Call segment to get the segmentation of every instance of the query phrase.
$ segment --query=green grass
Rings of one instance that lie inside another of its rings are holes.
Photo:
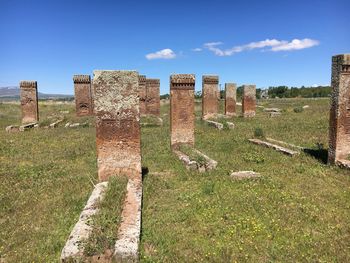
[[[84,253],[87,256],[99,255],[104,253],[107,249],[112,249],[115,243],[117,236],[117,230],[119,225],[121,221],[121,214],[126,194],[127,181],[127,177],[111,177],[103,200],[98,204],[99,208],[98,213],[92,217],[92,221],[91,224],[93,228],[92,233],[89,238],[84,245],[85,248]]]
[[[322,162],[328,142],[329,99],[275,99],[261,102],[264,106],[282,108],[282,115],[272,119],[259,107],[255,118],[244,118],[236,117],[229,120],[235,122],[235,129],[219,131],[208,126],[200,120],[196,121],[195,148],[219,162],[217,169],[204,173],[188,171],[170,150],[169,117],[169,105],[165,105],[160,109],[164,123],[162,127],[142,127],[142,165],[150,170],[143,180],[143,196],[141,250],[141,262],[350,262],[350,171],[326,165]],[[94,127],[71,129],[41,129],[21,133],[7,134],[4,130],[7,125],[14,124],[20,120],[19,105],[1,104],[0,109],[0,255],[8,262],[57,262],[62,248],[90,194],[97,177]],[[304,153],[292,158],[270,149],[249,143],[248,139],[253,138],[256,126],[264,131],[265,136],[311,149],[310,154]],[[48,116],[62,110],[71,110],[66,119],[74,118],[74,106],[69,105],[39,105],[41,114]],[[230,180],[230,171],[251,170],[261,173],[262,177],[256,180]],[[293,109],[306,105],[311,106],[296,114]],[[196,115],[200,116],[200,103],[196,103]],[[238,114],[242,107],[237,107]]]

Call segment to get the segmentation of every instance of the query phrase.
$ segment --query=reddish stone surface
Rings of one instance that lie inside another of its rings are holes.
[[[37,86],[37,82],[35,81],[21,81],[20,84],[20,97],[22,116],[22,123],[26,123],[37,122],[39,121],[38,100]]]
[[[194,146],[194,132],[195,124],[194,101],[195,75],[191,74],[174,74],[170,76],[170,110],[171,114],[170,118],[171,140],[171,148],[177,148],[181,144],[186,144]]]
[[[148,114],[158,116],[160,115],[160,80],[158,79],[148,79],[147,77],[146,82],[146,114]]]
[[[218,107],[219,93],[218,86],[219,80],[218,76],[208,75],[204,75],[202,78],[202,117],[203,119],[207,119],[213,117],[215,117],[218,112]]]
[[[235,116],[236,114],[236,84],[234,83],[225,83],[225,114],[228,115]]]
[[[332,57],[332,88],[331,103],[329,129],[329,145],[328,160],[331,165],[348,159],[350,154],[350,54],[343,54]]]
[[[245,85],[243,86],[242,105],[242,109],[243,117],[251,117],[255,116],[256,110],[256,86],[254,85]]]
[[[131,179],[140,180],[141,174],[141,157],[140,140],[139,95],[138,73],[135,71],[102,71],[98,70],[94,72],[94,98],[96,121],[96,137],[98,165],[98,174],[100,181],[106,181],[111,176],[120,176],[124,175]]]
[[[139,91],[140,109],[140,113],[141,115],[145,115],[147,113],[146,108],[146,76],[144,75],[139,75]]]
[[[93,104],[92,99],[91,84],[91,80],[89,75],[74,75],[73,77],[74,85],[75,97],[76,111],[76,115],[79,116],[86,116],[93,115]]]

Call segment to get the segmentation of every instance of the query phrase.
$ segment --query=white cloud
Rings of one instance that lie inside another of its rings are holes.
[[[319,41],[306,38],[301,40],[295,39],[289,42],[284,40],[268,39],[261,41],[248,43],[248,44],[237,46],[235,46],[229,49],[224,50],[217,47],[218,45],[222,45],[222,42],[215,42],[205,43],[203,46],[214,53],[215,55],[220,56],[231,56],[235,54],[235,53],[239,53],[243,51],[257,49],[262,49],[267,48],[268,51],[275,51],[273,52],[281,51],[285,51],[298,50],[308,48],[319,45]]]
[[[192,51],[197,52],[199,52],[203,50],[202,48],[195,48],[193,49],[192,50]]]
[[[158,59],[172,59],[176,58],[176,55],[173,50],[172,50],[168,48],[156,52],[147,54],[145,57],[149,60]]]

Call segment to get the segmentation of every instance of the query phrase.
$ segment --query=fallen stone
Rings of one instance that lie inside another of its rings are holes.
[[[235,124],[231,122],[226,122],[228,126],[229,129],[234,129],[235,128]]]
[[[270,148],[271,148],[277,151],[281,152],[290,156],[298,155],[299,153],[298,151],[294,151],[290,149],[279,146],[268,142],[257,139],[249,139],[249,141],[255,144],[264,146]]]
[[[282,141],[277,140],[270,138],[266,138],[267,141],[280,144],[285,145],[289,147],[295,148],[301,151],[305,150],[304,149],[304,147],[302,147],[289,143]]]
[[[241,171],[237,172],[232,172],[230,175],[231,178],[240,180],[244,179],[257,178],[261,176],[260,174],[253,171]]]
[[[278,112],[281,112],[281,109],[277,108],[264,108],[264,110],[262,111],[267,112],[276,112],[274,113]]]
[[[63,121],[63,119],[59,119],[61,120],[57,120],[57,121],[50,124],[49,127],[50,128],[55,128],[59,126],[57,125]]]
[[[350,169],[350,160],[347,160],[341,159],[336,161],[336,165],[337,165],[343,168]]]
[[[279,112],[269,112],[269,117],[271,118],[281,116],[281,113]]]
[[[84,247],[81,245],[89,236],[91,234],[92,228],[90,224],[91,218],[94,215],[98,212],[98,204],[102,199],[107,188],[109,182],[103,182],[96,185],[81,214],[78,221],[74,227],[61,253],[61,262],[81,262],[83,257]]]
[[[69,113],[68,109],[67,111],[60,111],[61,114],[69,114]]]
[[[305,105],[304,107],[303,105],[303,109],[309,108],[310,106],[309,105]]]
[[[20,130],[19,131],[19,126],[15,125],[10,125],[9,127],[8,125],[5,129],[6,132],[10,133],[19,132]]]
[[[120,226],[118,230],[117,240],[114,247],[114,260],[117,262],[139,262],[139,247],[141,228],[141,211],[142,189],[142,182],[139,178],[137,179],[129,179],[127,186],[127,194],[122,213],[122,218]]]
[[[208,120],[204,120],[208,123],[208,125],[216,128],[217,129],[222,130],[223,128],[223,124],[213,121]]]
[[[19,131],[23,132],[24,131],[34,128],[37,124],[35,121],[34,123],[30,123],[28,124],[22,125],[19,127]]]
[[[195,149],[193,149],[193,151],[205,159],[205,163],[203,164],[196,162],[198,161],[192,160],[191,160],[189,156],[186,154],[178,150],[175,150],[173,151],[178,157],[185,165],[185,167],[189,170],[197,170],[200,172],[205,172],[216,168],[217,164],[218,163],[214,160],[210,158],[201,152]]]

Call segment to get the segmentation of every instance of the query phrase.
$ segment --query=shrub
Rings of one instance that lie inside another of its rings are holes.
[[[265,137],[264,132],[262,128],[255,128],[254,133],[254,137],[257,138],[263,138]]]

